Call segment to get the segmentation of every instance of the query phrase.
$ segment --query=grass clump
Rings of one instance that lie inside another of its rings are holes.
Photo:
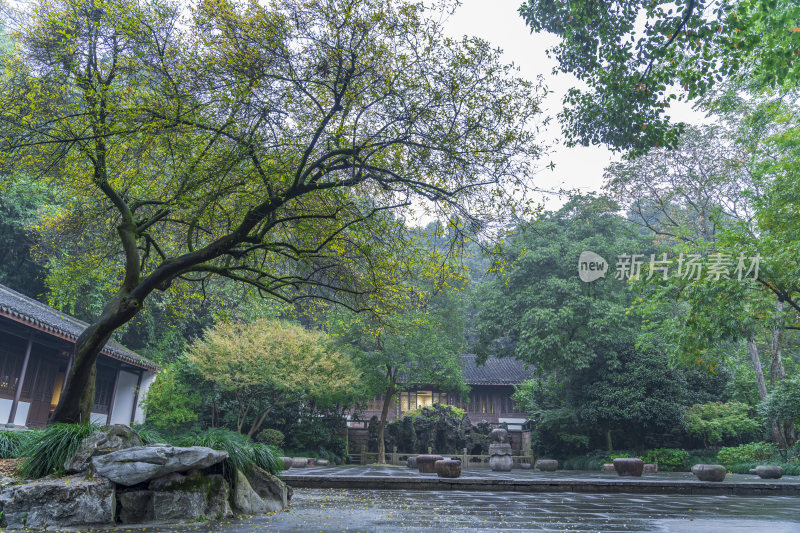
[[[185,435],[177,439],[174,445],[185,446],[203,446],[218,450],[227,452],[229,456],[222,464],[223,475],[231,482],[235,479],[235,469],[240,470],[245,473],[251,472],[255,466],[276,475],[282,471],[283,465],[280,460],[278,450],[272,446],[256,443],[246,436],[223,428],[213,428],[200,433]]]
[[[16,459],[22,457],[22,452],[31,439],[35,438],[39,431],[0,431],[0,459]]]
[[[101,427],[94,424],[72,424],[56,423],[48,426],[44,429],[25,439],[23,445],[18,452],[25,459],[19,470],[20,474],[25,478],[36,479],[52,474],[63,474],[64,464],[77,452],[82,440]]]

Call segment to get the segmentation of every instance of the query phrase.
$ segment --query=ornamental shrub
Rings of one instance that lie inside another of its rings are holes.
[[[449,404],[437,404],[425,407],[421,407],[405,412],[403,416],[415,419],[419,416],[423,415],[437,420],[446,413],[458,420],[461,420],[466,412],[465,410]]]
[[[767,461],[771,461],[779,458],[779,454],[776,445],[772,443],[762,442],[755,442],[733,447],[722,447],[718,453],[717,458],[718,462],[727,467],[735,464],[752,463],[763,463]]]
[[[761,424],[750,416],[749,407],[745,403],[733,401],[728,403],[714,402],[693,405],[685,412],[685,420],[689,431],[693,436],[702,438],[705,446],[714,446],[732,440],[741,442],[758,435],[762,428]]]
[[[646,463],[656,464],[660,471],[687,471],[690,466],[690,453],[684,450],[667,448],[652,449],[647,451],[643,460]]]
[[[284,434],[276,429],[268,428],[256,433],[255,440],[260,443],[271,445],[277,448],[282,448],[284,443]]]

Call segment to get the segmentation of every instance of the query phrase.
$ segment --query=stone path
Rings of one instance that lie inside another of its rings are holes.
[[[335,531],[389,533],[430,532],[530,531],[543,532],[568,531],[594,532],[757,533],[787,533],[800,531],[800,498],[784,497],[766,498],[713,496],[691,497],[659,495],[542,494],[461,492],[371,491],[332,489],[296,489],[290,510],[269,516],[233,521],[212,522],[141,529],[126,527],[118,531],[189,533],[312,532]]]

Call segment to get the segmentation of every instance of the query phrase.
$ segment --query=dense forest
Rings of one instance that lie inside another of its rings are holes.
[[[92,383],[98,341],[111,337],[164,367],[146,399],[148,428],[166,433],[226,428],[278,447],[341,460],[347,455],[343,415],[382,395],[387,405],[411,384],[430,384],[466,396],[458,356],[517,357],[535,376],[518,387],[513,399],[530,416],[535,454],[566,459],[669,453],[716,453],[720,448],[741,450],[734,463],[746,464],[765,454],[797,464],[800,415],[800,178],[800,110],[797,89],[798,28],[793,3],[743,0],[723,23],[700,10],[668,15],[664,2],[636,3],[658,22],[635,34],[635,11],[612,15],[580,2],[527,2],[519,11],[532,30],[553,32],[562,38],[554,53],[563,69],[584,81],[588,92],[570,91],[561,114],[566,140],[574,144],[605,143],[623,152],[595,193],[565,192],[559,207],[548,211],[521,196],[542,151],[529,127],[543,88],[517,77],[485,41],[438,41],[442,31],[416,7],[373,1],[351,12],[322,3],[306,12],[293,3],[281,17],[255,5],[202,2],[191,24],[210,30],[178,35],[176,10],[141,6],[115,19],[110,12],[132,6],[115,0],[98,15],[59,1],[9,33],[4,45],[0,106],[0,283],[91,323],[78,345],[81,370],[55,415],[59,421],[76,421]],[[664,113],[673,99],[689,100],[708,116],[704,125],[673,124]],[[579,258],[586,251],[605,261],[602,278],[581,280]],[[43,38],[62,14],[74,41]],[[411,52],[415,39],[447,43],[440,48]],[[349,34],[331,21],[359,18]],[[616,44],[633,34],[640,40],[637,47]],[[430,223],[409,223],[416,210]],[[630,72],[633,56],[647,68]],[[772,39],[754,41],[754,28]],[[638,89],[620,90],[621,79]]]

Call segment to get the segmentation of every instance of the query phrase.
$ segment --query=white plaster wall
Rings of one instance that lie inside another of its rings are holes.
[[[151,371],[145,371],[142,378],[135,418],[135,423],[144,423],[145,419],[145,411],[143,407],[143,401],[146,397],[148,390],[156,378],[157,374]]]
[[[127,426],[131,425],[131,411],[133,411],[133,398],[136,393],[136,382],[139,378],[138,374],[134,374],[122,370],[119,374],[119,382],[117,385],[117,396],[114,400],[114,405],[111,411],[111,424],[124,424]]]
[[[17,425],[24,426],[26,422],[30,405],[29,403],[20,401],[18,404],[17,410],[13,424]],[[7,424],[13,402],[13,400],[7,399],[0,399],[0,425]]]
[[[105,425],[107,421],[107,414],[98,413],[92,412],[90,415],[90,419],[92,423],[97,424]]]

